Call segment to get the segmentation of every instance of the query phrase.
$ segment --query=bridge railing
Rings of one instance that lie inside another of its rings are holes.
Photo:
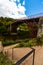
[[[31,48],[32,50],[19,60],[13,65],[34,65],[35,53],[35,49],[33,48]]]

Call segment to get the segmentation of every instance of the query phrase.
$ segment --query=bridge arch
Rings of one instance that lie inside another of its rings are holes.
[[[30,26],[30,33],[27,33],[31,36],[29,37],[33,37],[32,38],[37,36],[37,27],[36,26],[38,25],[36,25],[38,22],[39,18],[37,19],[32,19],[22,20],[18,20],[14,23],[12,25],[12,30],[17,32],[17,30],[18,26],[25,23],[29,29]]]

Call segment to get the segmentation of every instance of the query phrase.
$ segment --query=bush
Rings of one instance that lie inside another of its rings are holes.
[[[20,43],[19,46],[20,47],[24,47],[24,43]]]
[[[0,65],[13,65],[13,62],[5,55],[2,54],[4,53],[0,53]]]
[[[39,45],[43,45],[41,44],[43,43],[41,37],[38,37],[36,42],[38,46]]]
[[[35,38],[25,41],[21,41],[21,43],[20,43],[15,47],[28,47],[37,46],[41,46],[43,44],[43,40],[40,38]]]
[[[19,45],[16,46],[16,47],[30,47],[34,45],[34,46],[37,45],[35,44],[36,40],[35,39],[27,40],[27,41],[23,41],[21,43],[19,43]],[[35,41],[34,40],[35,40]],[[34,42],[33,41],[34,41]]]
[[[36,39],[34,38],[30,40],[29,41],[29,45],[34,46],[36,46]]]
[[[9,40],[5,41],[7,40],[3,41],[3,46],[6,46],[11,45],[16,43],[14,42],[16,41],[12,40],[7,41]]]

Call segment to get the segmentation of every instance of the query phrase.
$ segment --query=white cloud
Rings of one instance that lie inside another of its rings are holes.
[[[15,2],[16,2],[16,0],[12,0]]]
[[[20,2],[20,0],[16,0],[19,2]]]
[[[25,14],[24,10],[25,11],[26,10],[23,6],[22,7],[20,3],[18,6],[18,9],[20,10],[17,10],[23,14]]]
[[[17,7],[16,0],[0,0],[0,16],[5,16],[3,17],[7,16],[5,17],[17,18],[26,17],[25,11],[26,11],[25,7],[21,5],[20,0],[18,0],[19,3]],[[24,2],[24,1],[23,0],[23,2]]]
[[[22,4],[25,5],[25,0],[24,0]]]

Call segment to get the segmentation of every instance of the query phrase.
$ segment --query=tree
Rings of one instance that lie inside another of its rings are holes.
[[[19,27],[16,29],[23,31],[28,31],[29,30],[27,24],[25,23],[23,23],[17,26]]]
[[[14,19],[5,17],[6,18],[0,17],[0,33],[5,33],[11,31],[11,25],[14,21]],[[9,31],[8,29],[9,26]]]

